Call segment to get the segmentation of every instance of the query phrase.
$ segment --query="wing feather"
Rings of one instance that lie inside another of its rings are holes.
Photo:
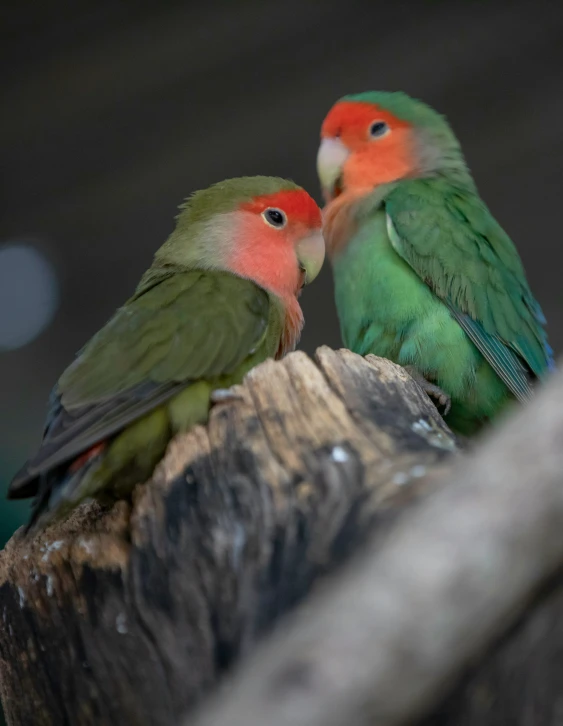
[[[233,373],[265,338],[270,311],[269,295],[252,282],[224,272],[196,270],[161,276],[160,280],[127,302],[79,353],[76,359],[64,372],[53,390],[42,444],[38,452],[13,479],[9,492],[10,499],[36,495],[39,475],[71,460],[97,443],[115,434],[174,395],[191,382],[200,379],[212,380]]]
[[[521,401],[527,400],[531,393],[530,377],[542,377],[554,364],[544,327],[545,319],[529,288],[519,256],[509,237],[494,219],[480,198],[471,192],[457,189],[443,179],[420,179],[403,183],[392,191],[385,201],[388,235],[395,250],[448,306],[452,315],[510,390]]]

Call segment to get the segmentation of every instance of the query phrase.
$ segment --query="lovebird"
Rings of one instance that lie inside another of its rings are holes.
[[[230,386],[241,382],[246,372],[269,357],[279,358],[296,347],[304,322],[298,298],[303,286],[315,280],[325,259],[319,205],[301,187],[281,178],[259,176],[225,180],[193,195],[181,206],[175,229],[156,254],[132,296],[91,339],[62,374],[52,392],[41,447],[14,478],[9,489],[8,498],[36,497],[29,527],[37,528],[61,517],[88,496],[107,502],[128,496],[135,485],[148,480],[172,436],[207,420],[211,404],[221,399]]]
[[[506,408],[510,401],[526,401],[530,396],[534,379],[541,379],[553,366],[553,355],[544,330],[545,318],[529,287],[517,250],[479,195],[457,139],[446,119],[427,105],[403,93],[372,91],[346,96],[337,101],[323,121],[317,168],[326,204],[323,213],[323,231],[333,271],[336,304],[344,345],[360,355],[372,353],[403,365],[443,409],[445,419],[454,432],[466,437],[474,434]]]

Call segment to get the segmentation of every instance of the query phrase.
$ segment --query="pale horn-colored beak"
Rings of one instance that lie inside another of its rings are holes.
[[[317,169],[324,197],[327,203],[331,201],[335,195],[335,187],[336,183],[341,176],[344,164],[350,153],[347,147],[337,138],[325,138],[322,141],[317,154]]]
[[[296,246],[296,253],[299,264],[304,273],[304,285],[311,283],[318,275],[323,265],[325,254],[325,248],[324,239],[320,230],[301,239]]]

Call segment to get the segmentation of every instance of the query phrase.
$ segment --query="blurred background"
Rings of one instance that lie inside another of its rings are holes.
[[[372,89],[403,90],[430,103],[449,117],[462,142],[482,195],[520,249],[532,286],[548,318],[550,339],[557,355],[563,348],[562,240],[561,235],[563,132],[563,4],[553,1],[419,0],[415,2],[267,0],[128,3],[116,0],[28,3],[3,1],[0,10],[0,60],[2,67],[0,134],[2,212],[0,223],[0,497],[12,475],[39,442],[49,390],[72,356],[130,294],[155,251],[171,231],[177,206],[190,192],[226,177],[261,173],[291,177],[319,198],[315,167],[319,128],[324,114],[341,94]],[[307,323],[301,345],[309,354],[321,343],[340,346],[329,267],[302,298]],[[24,520],[28,506],[3,502],[0,506],[0,544]]]

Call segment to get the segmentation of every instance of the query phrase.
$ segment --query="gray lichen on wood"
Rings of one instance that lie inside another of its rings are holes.
[[[2,620],[0,643],[3,701],[11,724],[111,723],[170,724],[203,696],[232,664],[312,589],[317,581],[347,558],[372,531],[385,532],[403,508],[433,486],[428,475],[440,470],[456,443],[431,403],[404,371],[388,361],[322,348],[314,361],[298,352],[279,362],[268,361],[248,375],[237,399],[214,407],[208,424],[174,440],[150,482],[137,488],[131,506],[121,501],[108,512],[93,504],[82,506],[72,517],[29,542],[16,533],[0,557]]]

